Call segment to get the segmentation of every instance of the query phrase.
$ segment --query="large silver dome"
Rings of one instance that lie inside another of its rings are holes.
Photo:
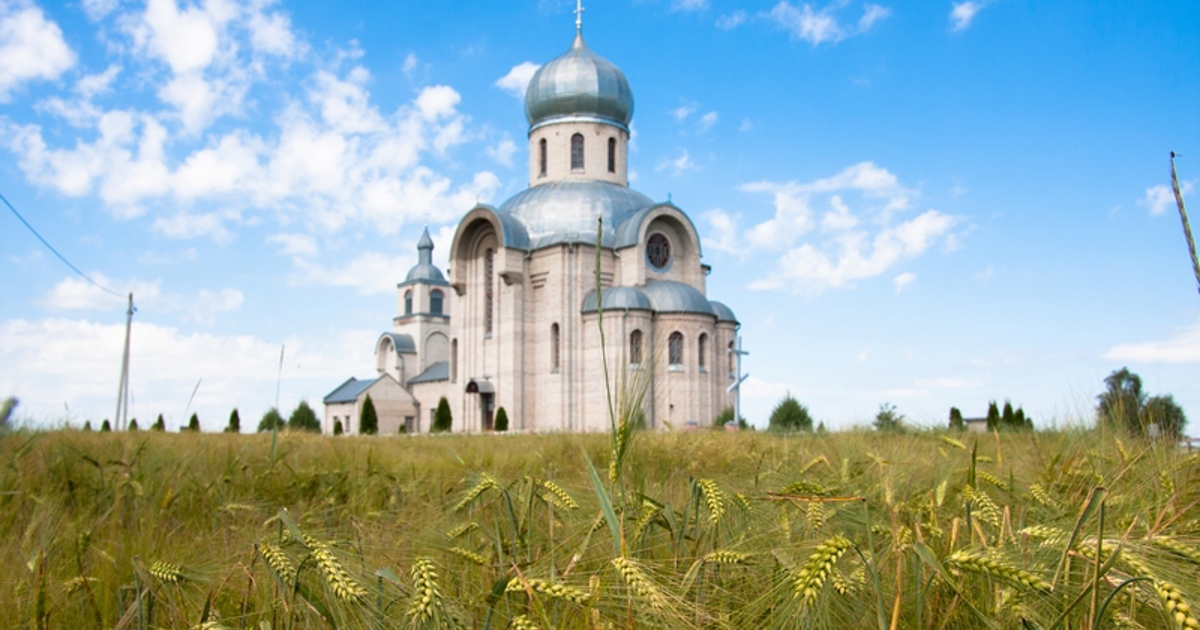
[[[651,199],[629,188],[615,184],[596,180],[564,180],[551,182],[527,189],[506,201],[497,212],[502,215],[506,214],[518,220],[527,230],[530,250],[560,243],[595,243],[598,217],[604,218],[603,247],[615,248],[617,227],[627,218],[641,209],[654,205]]]
[[[627,130],[633,114],[633,95],[625,76],[617,67],[588,49],[581,34],[577,34],[572,46],[567,52],[544,65],[535,73],[527,89],[525,102],[526,114],[531,130],[546,123],[562,120],[588,120],[613,124]]]

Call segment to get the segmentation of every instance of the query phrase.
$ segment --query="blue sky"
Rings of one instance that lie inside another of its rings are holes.
[[[988,401],[1011,399],[1043,426],[1087,421],[1105,376],[1124,365],[1141,375],[1150,394],[1172,394],[1200,427],[1200,303],[1169,185],[1168,151],[1176,150],[1185,190],[1200,182],[1200,5],[1188,2],[767,2],[625,0],[586,3],[584,30],[589,46],[624,70],[636,95],[631,185],[654,199],[671,199],[691,215],[703,237],[711,297],[731,305],[740,317],[748,356],[744,414],[758,425],[789,391],[830,427],[869,423],[880,404],[890,403],[917,424],[942,424],[951,405],[982,416]],[[348,376],[372,374],[371,344],[396,312],[394,285],[416,260],[415,242],[428,222],[442,263],[456,220],[478,200],[498,204],[528,184],[522,90],[534,68],[566,50],[573,35],[573,1],[504,2],[78,1],[0,0],[0,190],[68,259],[117,293],[135,292],[131,411],[144,425],[160,412],[176,427],[194,410],[207,430],[221,427],[235,405],[249,425],[274,403],[280,346],[286,346],[279,403],[286,413],[303,397],[315,403]],[[20,397],[23,417],[41,425],[111,417],[116,402],[125,304],[73,275],[9,214],[0,217],[0,394]]]

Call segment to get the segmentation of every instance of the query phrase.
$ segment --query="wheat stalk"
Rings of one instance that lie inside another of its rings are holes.
[[[839,535],[835,535],[822,543],[809,557],[806,563],[796,574],[794,578],[794,597],[803,598],[804,605],[811,605],[816,599],[822,587],[829,576],[834,564],[852,545],[849,539]]]
[[[487,559],[482,555],[459,546],[454,546],[449,548],[450,552],[468,561],[481,566],[486,566],[489,564]]]
[[[479,528],[478,523],[472,522],[468,522],[460,525],[447,532],[446,533],[447,538],[454,539],[458,538]]]
[[[424,623],[432,618],[435,608],[441,605],[441,593],[437,582],[438,578],[433,560],[422,557],[415,560],[410,571],[413,592],[412,601],[408,613],[417,623]]]
[[[946,561],[947,566],[970,572],[983,573],[1001,579],[1015,586],[1042,592],[1048,592],[1052,591],[1052,585],[1047,581],[1031,573],[998,559],[965,551],[959,551],[952,554]]]
[[[1163,603],[1164,608],[1175,624],[1176,628],[1189,630],[1200,629],[1200,622],[1193,613],[1189,605],[1183,598],[1182,594],[1177,587],[1165,581],[1155,580],[1154,584],[1156,591]]]
[[[579,509],[579,505],[566,491],[553,481],[548,480],[543,482],[542,486],[548,491],[548,495],[556,507],[569,511],[573,511]]]
[[[263,543],[258,546],[258,550],[280,581],[289,586],[294,583],[296,576],[296,570],[287,555],[278,547],[270,543]]]
[[[523,584],[520,578],[512,578],[506,588],[506,592],[526,592],[526,584],[530,590],[540,594],[574,603],[581,606],[586,606],[591,598],[590,594],[577,588],[558,583],[552,584],[545,580],[533,578],[526,579]]]
[[[635,594],[648,600],[653,607],[662,609],[666,606],[666,599],[661,591],[645,574],[636,561],[625,557],[617,557],[610,562],[617,570],[622,579]]]
[[[711,524],[717,523],[725,513],[726,509],[726,500],[724,494],[713,480],[709,479],[700,479],[696,483],[700,490],[709,511],[709,520]]]
[[[351,602],[359,601],[367,595],[365,589],[352,579],[333,554],[327,544],[307,534],[303,534],[303,542],[310,551],[327,583],[337,596],[344,601]]]
[[[460,512],[486,491],[499,485],[495,479],[490,475],[486,473],[479,473],[479,480],[475,486],[471,488],[453,509],[454,512]]]
[[[1193,563],[1200,564],[1200,549],[1186,545],[1174,539],[1160,536],[1151,540],[1152,544],[1187,559]]]
[[[703,562],[707,564],[717,564],[728,565],[747,564],[753,556],[753,554],[726,550],[721,550],[707,553],[703,558]]]
[[[175,564],[162,561],[156,561],[148,568],[148,572],[162,583],[169,584],[177,584],[186,579],[180,567]]]
[[[963,491],[964,505],[968,503],[975,508],[980,519],[990,524],[994,527],[999,527],[1001,520],[999,508],[991,498],[984,492],[976,490],[969,486],[964,486]]]
[[[539,626],[522,614],[514,617],[510,620],[510,627],[514,630],[540,630],[540,626]]]

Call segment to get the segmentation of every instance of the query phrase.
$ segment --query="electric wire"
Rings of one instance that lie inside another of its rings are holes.
[[[97,282],[73,264],[41,235],[1,193],[0,198],[9,209],[18,219],[33,235],[63,263],[81,277],[94,286],[109,294],[121,299],[125,299],[127,297]]]

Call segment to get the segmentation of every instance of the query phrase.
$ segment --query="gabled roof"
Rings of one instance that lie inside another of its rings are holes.
[[[324,404],[331,404],[355,402],[362,393],[380,380],[383,376],[377,378],[368,380],[360,380],[352,377],[346,381],[323,399]]]
[[[421,373],[408,381],[409,385],[428,382],[444,381],[449,380],[450,371],[449,368],[449,362],[444,361],[434,363]]]

